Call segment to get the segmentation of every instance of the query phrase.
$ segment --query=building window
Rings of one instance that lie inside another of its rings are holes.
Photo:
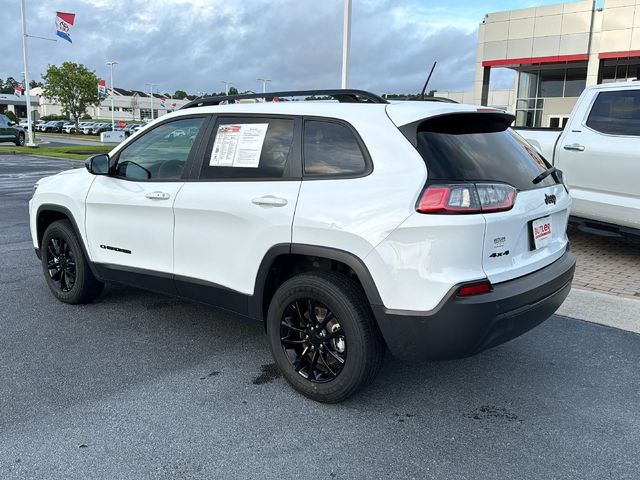
[[[601,61],[599,72],[599,83],[605,83],[622,82],[640,78],[640,58],[626,59],[609,59]]]
[[[566,68],[566,76],[564,84],[564,97],[579,97],[586,86],[587,69],[585,68]]]
[[[141,108],[140,111],[140,115],[141,119],[151,118],[151,109],[147,108]],[[154,108],[154,118],[158,118],[158,110]]]
[[[586,85],[587,66],[559,68],[542,68],[531,71],[521,71],[519,75],[518,94],[516,105],[516,126],[525,127],[542,127],[542,122],[545,98],[579,97]]]
[[[554,69],[552,70],[542,70],[540,73],[540,87],[539,96],[544,98],[549,97],[563,97],[566,69]]]

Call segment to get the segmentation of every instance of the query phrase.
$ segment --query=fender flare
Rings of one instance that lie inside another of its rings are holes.
[[[255,318],[262,319],[266,316],[262,304],[266,280],[272,265],[277,257],[283,255],[301,255],[318,257],[338,261],[350,267],[358,277],[370,305],[383,305],[380,295],[372,276],[362,259],[349,252],[335,248],[308,244],[285,243],[275,245],[269,249],[263,258],[259,267],[255,282],[254,291],[249,303],[249,315]]]
[[[71,224],[79,243],[83,253],[93,274],[97,279],[102,280],[88,254],[86,246],[75,219],[73,215],[69,209],[63,206],[54,204],[43,204],[38,207],[36,215],[36,231],[38,243],[38,250],[40,250],[42,237],[45,231],[39,232],[39,221],[41,213],[47,211],[52,211],[63,214],[67,217]]]

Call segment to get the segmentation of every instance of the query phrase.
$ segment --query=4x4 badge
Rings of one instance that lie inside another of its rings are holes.
[[[556,196],[552,194],[553,195],[549,195],[545,194],[545,204],[549,205],[550,204],[556,204]]]

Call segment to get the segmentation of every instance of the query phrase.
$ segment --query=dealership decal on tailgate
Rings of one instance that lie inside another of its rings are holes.
[[[534,242],[535,249],[537,249],[546,246],[550,242],[551,238],[552,229],[551,224],[551,218],[547,216],[533,221],[532,224],[532,230]]]

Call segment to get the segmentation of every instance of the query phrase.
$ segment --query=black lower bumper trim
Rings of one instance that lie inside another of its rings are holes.
[[[379,327],[392,354],[402,358],[417,360],[428,360],[458,358],[470,356],[519,336],[548,319],[561,305],[569,293],[575,269],[575,256],[567,251],[562,257],[546,267],[528,275],[495,285],[492,292],[470,297],[451,297],[437,312],[430,314],[393,314],[381,306],[372,306]]]

